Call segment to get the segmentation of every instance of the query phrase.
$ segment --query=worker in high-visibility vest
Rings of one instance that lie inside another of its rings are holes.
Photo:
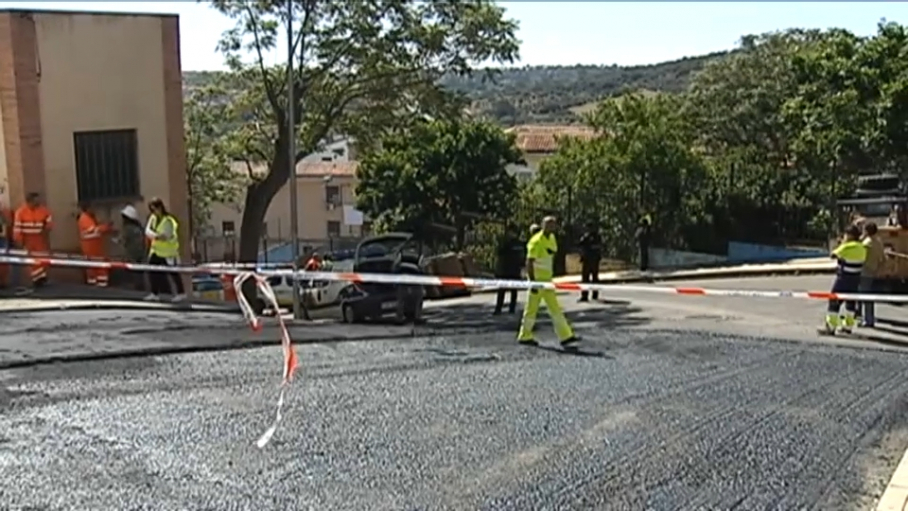
[[[84,256],[89,259],[98,259],[102,260],[106,258],[106,236],[114,231],[111,224],[99,222],[91,208],[87,203],[81,203],[79,216],[77,222],[79,233],[81,250]],[[109,269],[103,268],[86,268],[86,284],[101,287],[107,287],[109,283]]]
[[[539,345],[533,336],[533,330],[540,303],[544,300],[561,345],[565,347],[572,347],[579,341],[569,324],[558,302],[555,290],[551,289],[531,289],[528,298],[524,311],[518,337],[520,343],[530,345]],[[554,232],[556,225],[556,219],[550,216],[544,218],[541,226],[541,230],[532,236],[527,244],[527,254],[526,267],[527,275],[530,281],[547,282],[552,281],[554,275],[553,268],[554,256],[558,250],[558,246]]]
[[[837,261],[836,277],[831,292],[836,293],[846,293],[853,294],[859,292],[862,273],[867,254],[867,249],[860,240],[861,232],[857,225],[852,224],[847,228],[842,242],[833,252],[831,256]],[[831,299],[828,303],[828,307],[824,326],[819,329],[820,334],[833,335],[838,331],[844,333],[850,333],[856,322],[855,315],[857,308],[857,301],[844,301],[845,312],[841,313],[843,300]]]
[[[48,254],[50,249],[49,234],[53,226],[53,221],[51,213],[40,201],[40,196],[36,193],[29,193],[26,198],[26,203],[15,211],[14,217],[13,234],[15,242],[32,254]],[[34,287],[39,287],[45,284],[47,280],[47,273],[46,266],[42,264],[36,264],[31,267],[30,272],[31,282]]]
[[[178,220],[168,212],[162,200],[155,197],[149,204],[150,215],[145,230],[146,237],[150,238],[149,264],[172,267],[178,265],[180,247],[178,235]],[[151,292],[145,299],[149,301],[157,301],[165,294],[173,294],[172,302],[179,302],[186,299],[183,282],[179,274],[171,272],[150,272],[149,277]]]

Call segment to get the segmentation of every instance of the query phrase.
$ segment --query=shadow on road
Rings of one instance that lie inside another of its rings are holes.
[[[908,322],[883,318],[877,318],[875,327],[871,329],[861,329],[851,335],[854,337],[887,345],[904,347],[908,342]]]
[[[424,313],[426,324],[434,329],[455,328],[477,328],[516,332],[519,327],[522,311],[520,307],[513,315],[505,312],[500,315],[493,315],[493,306],[488,304],[464,303],[466,304],[452,304],[442,307],[427,309]],[[633,305],[628,301],[611,300],[607,301],[592,302],[581,309],[568,310],[564,313],[574,327],[579,329],[592,328],[632,327],[648,323],[650,318],[640,315],[642,309]],[[546,311],[543,307],[538,316],[537,327],[551,328],[551,322]]]

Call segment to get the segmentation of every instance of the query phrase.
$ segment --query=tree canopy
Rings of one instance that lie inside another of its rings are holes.
[[[543,163],[534,194],[559,201],[559,210],[566,212],[566,190],[573,190],[575,218],[601,219],[612,255],[627,256],[631,242],[630,234],[641,212],[654,215],[656,243],[679,248],[723,252],[729,240],[775,241],[782,240],[823,240],[835,230],[835,199],[852,193],[858,175],[892,170],[905,178],[908,153],[908,31],[896,23],[881,23],[875,36],[861,38],[842,30],[792,30],[743,38],[739,50],[706,65],[679,94],[625,94],[602,101],[585,119],[600,135],[591,141],[565,141],[556,155]]]
[[[514,144],[514,136],[503,132],[499,127],[483,122],[473,122],[454,119],[420,122],[405,131],[388,136],[382,140],[381,149],[365,157],[357,168],[358,185],[356,190],[357,208],[374,219],[377,225],[393,230],[402,230],[419,233],[426,240],[444,241],[449,237],[445,229],[432,229],[432,226],[450,226],[455,234],[455,245],[463,246],[466,230],[480,219],[505,220],[516,195],[517,186],[515,178],[507,173],[506,167],[521,160],[521,154]]]
[[[224,145],[224,133],[229,127],[230,116],[228,107],[223,100],[223,92],[213,84],[195,90],[184,99],[184,135],[187,154],[187,171],[191,219],[190,227],[194,230],[206,225],[210,218],[212,205],[216,203],[228,204],[235,202],[241,193],[244,182],[243,176],[232,169],[228,150]]]
[[[437,83],[442,76],[469,74],[479,62],[512,62],[517,56],[516,23],[504,17],[504,10],[488,0],[473,2],[421,2],[414,0],[379,0],[368,2],[323,2],[295,0],[291,17],[287,15],[286,2],[239,1],[213,0],[211,6],[235,22],[234,27],[225,32],[219,45],[230,71],[221,77],[233,118],[224,139],[232,159],[265,166],[263,174],[251,173],[244,201],[239,257],[243,261],[255,261],[264,216],[273,197],[290,178],[290,167],[304,155],[313,152],[329,134],[350,135],[366,146],[416,113],[444,114],[461,109],[461,105]],[[294,35],[290,56],[294,68],[291,76],[286,65],[270,66],[266,55],[280,51],[289,24]],[[295,120],[297,155],[289,156],[289,121],[291,110]],[[288,86],[295,92],[295,104],[287,104]]]

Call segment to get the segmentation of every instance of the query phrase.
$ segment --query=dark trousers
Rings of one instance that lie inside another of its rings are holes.
[[[598,259],[587,261],[585,258],[582,264],[582,270],[581,277],[582,283],[599,283],[599,265],[600,261]],[[585,289],[581,294],[581,300],[588,300],[589,294]],[[599,296],[598,290],[592,290],[592,300],[598,300]]]
[[[648,246],[641,246],[639,256],[639,263],[640,271],[647,271],[649,266],[649,257]]]
[[[510,314],[514,314],[516,310],[518,289],[498,289],[497,291],[496,304],[494,314],[500,314],[504,306],[505,298],[507,294],[510,294],[510,300],[508,306],[508,310]],[[505,279],[511,279],[516,280],[520,278],[520,275],[499,274],[496,278]]]
[[[873,326],[875,323],[875,303],[871,301],[865,301],[860,303],[860,315],[865,326]],[[876,293],[878,288],[876,280],[872,277],[862,276],[860,284],[860,293],[865,294],[871,294]]]
[[[851,294],[859,292],[861,279],[859,274],[854,275],[837,275],[832,287],[831,292],[836,293],[847,293]],[[829,300],[828,305],[828,312],[831,314],[839,314],[842,303],[842,300]],[[845,301],[845,309],[853,313],[857,311],[857,301]]]
[[[168,294],[183,294],[185,293],[183,284],[179,274],[167,272],[149,272],[149,282],[152,293],[157,295]],[[160,266],[174,266],[166,260],[152,253],[149,258],[149,264]],[[173,282],[173,287],[170,286]]]

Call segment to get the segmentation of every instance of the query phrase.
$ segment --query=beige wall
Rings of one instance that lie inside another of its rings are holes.
[[[94,130],[136,129],[138,134],[140,196],[128,201],[97,205],[99,216],[118,218],[117,211],[127,202],[135,203],[143,211],[142,201],[158,195],[171,203],[168,171],[167,124],[163,78],[162,19],[157,17],[39,14],[34,17],[40,66],[39,95],[46,183],[46,199],[55,216],[56,225],[53,243],[59,249],[76,249],[78,245],[76,222],[78,210],[74,164],[73,132]]]
[[[326,204],[325,182],[323,176],[299,176],[297,180],[299,224],[299,238],[307,240],[322,240],[328,238],[328,221],[340,222],[341,237],[360,236],[361,231],[359,227],[344,226],[343,207],[339,206],[330,210]],[[278,193],[273,200],[266,215],[267,236],[272,239],[290,239],[290,209],[289,186],[285,186]],[[222,222],[227,221],[233,222],[238,233],[242,216],[241,204],[217,204],[213,206],[208,236],[222,236]],[[342,204],[353,205],[355,201],[354,195],[355,181],[354,176],[334,176],[328,186],[339,186],[342,196]]]
[[[0,128],[0,208],[6,208],[10,205],[9,182],[8,169],[6,161],[6,146],[4,130]],[[3,109],[2,102],[0,102],[0,120],[3,120]]]

